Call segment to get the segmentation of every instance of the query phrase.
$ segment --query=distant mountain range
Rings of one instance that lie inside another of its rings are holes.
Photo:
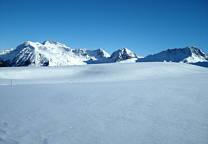
[[[44,41],[43,43],[27,41],[13,49],[8,50],[4,50],[0,52],[0,66],[56,66],[77,65],[94,64],[103,63],[126,62],[174,62],[187,63],[194,64],[202,66],[208,66],[208,55],[197,47],[190,47],[182,48],[170,49],[151,55],[144,57],[137,56],[135,53],[126,48],[120,49],[112,53],[111,55],[101,49],[94,50],[78,49],[74,49],[67,46],[58,42],[50,41]]]

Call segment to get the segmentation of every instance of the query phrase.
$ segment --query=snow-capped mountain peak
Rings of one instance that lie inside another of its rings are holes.
[[[100,48],[96,50],[88,50],[86,51],[89,56],[93,57],[98,60],[99,59],[105,59],[111,56],[107,53],[107,52]]]
[[[35,42],[27,41],[17,46],[16,49],[22,49],[24,47],[35,47],[36,46],[38,42]],[[40,44],[40,43],[39,42],[39,44]]]
[[[124,48],[122,49],[120,49],[112,53],[111,57],[110,57],[114,62],[118,62],[124,60],[133,58],[137,58],[136,54],[129,50],[130,49]]]
[[[17,46],[17,48],[5,54],[0,56],[4,61],[7,61],[8,65],[13,66],[26,66],[30,65],[43,66],[48,66],[46,65],[54,66],[61,65],[80,64],[84,64],[82,59],[86,60],[82,57],[79,57],[72,53],[68,47],[63,44],[56,42],[46,41],[43,43],[27,41]]]
[[[110,56],[107,52],[100,48],[97,50],[97,54],[107,58],[107,57],[111,57]]]
[[[67,47],[67,46],[61,43],[53,41],[51,41],[47,40],[43,42],[42,45],[49,46],[54,46],[63,47]]]
[[[208,63],[208,55],[204,52],[198,48],[193,46],[182,48],[169,49],[158,53],[157,54],[149,55],[145,57],[139,57],[134,53],[127,48],[123,48],[118,50],[114,52],[110,55],[102,49],[88,50],[84,48],[76,49],[71,48],[61,43],[52,41],[44,41],[44,43],[27,41],[17,46],[15,49],[0,51],[0,60],[3,65],[10,66],[32,66],[30,65],[39,66],[54,66],[77,65],[91,64],[100,63],[107,63],[122,62],[126,63],[133,62],[174,62],[193,63],[197,64],[198,63]]]
[[[193,54],[200,56],[207,56],[205,52],[204,52],[198,48],[194,46],[189,46],[191,47],[187,47],[191,52]]]
[[[86,50],[85,48],[77,49],[73,49],[61,43],[52,41],[44,41],[43,43],[27,41],[19,45],[13,50],[12,50],[5,52],[1,52],[0,54],[0,58],[5,62],[6,60],[7,65],[10,66],[26,66],[30,65],[41,66],[45,66],[76,65],[80,65],[87,64],[89,60],[90,62],[91,63],[100,63],[104,61],[106,62],[106,59],[110,57],[108,53],[101,49],[93,50]]]
[[[203,51],[196,47],[192,46],[188,47],[182,48],[169,49],[158,53],[157,54],[149,55],[143,58],[139,59],[138,58],[138,62],[161,62],[165,61],[170,62],[180,62],[189,63],[202,62],[207,61],[208,57]]]

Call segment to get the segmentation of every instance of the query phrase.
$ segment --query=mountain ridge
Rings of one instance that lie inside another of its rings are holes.
[[[0,51],[0,59],[1,63],[0,66],[59,66],[75,65],[96,64],[103,63],[128,62],[176,62],[194,64],[202,66],[208,66],[208,55],[204,52],[198,48],[193,46],[181,48],[168,49],[155,54],[150,55],[143,57],[138,56],[133,52],[126,48],[119,49],[115,51],[110,55],[107,52],[100,48],[95,50],[88,50],[84,48],[75,49],[69,47],[64,44],[57,42],[53,41],[35,42],[27,41],[17,46],[15,49]]]
[[[0,59],[4,62],[5,62],[7,66],[56,66],[77,65],[81,65],[99,63],[108,63],[121,61],[130,58],[135,58],[137,54],[133,55],[131,51],[125,48],[125,50],[121,49],[117,51],[128,51],[128,53],[119,53],[118,52],[119,56],[116,56],[116,52],[113,57],[102,49],[92,50],[86,50],[85,48],[75,49],[68,47],[65,45],[58,42],[50,41],[46,41],[42,42],[44,43],[27,41],[19,45],[14,49],[9,50],[1,52],[0,55]]]
[[[208,59],[208,55],[204,52],[198,48],[193,46],[188,46],[190,47],[180,48],[168,49],[155,54],[149,55],[141,59],[138,59],[137,62],[171,62],[176,62],[191,63],[202,62],[206,62]]]

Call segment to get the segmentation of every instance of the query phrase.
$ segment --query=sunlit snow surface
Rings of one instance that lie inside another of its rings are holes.
[[[192,144],[208,144],[208,69],[201,67],[187,64],[171,63],[117,63],[115,64],[85,65],[81,66],[55,67],[50,67],[0,68],[0,144]]]

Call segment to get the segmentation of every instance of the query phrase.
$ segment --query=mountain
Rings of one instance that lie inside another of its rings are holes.
[[[137,62],[177,62],[190,63],[207,62],[208,60],[208,55],[204,52],[198,48],[196,47],[184,47],[186,48],[181,48],[169,49],[156,54],[146,56],[146,57],[138,59]]]
[[[128,59],[137,57],[134,53],[127,49],[128,48],[121,49],[115,52],[110,56],[108,53],[101,49],[94,50],[78,49],[73,49],[65,45],[58,42],[50,41],[44,41],[43,43],[27,41],[13,49],[0,52],[0,59],[5,62],[8,66],[55,66],[76,65],[81,65],[99,63],[108,63],[117,62]]]
[[[157,53],[158,54],[149,55],[145,57],[139,57],[133,52],[126,48],[120,49],[114,52],[110,55],[102,49],[92,50],[88,50],[84,48],[76,49],[71,48],[65,45],[58,42],[50,41],[44,41],[43,43],[27,41],[21,44],[14,49],[6,50],[0,52],[0,66],[55,66],[78,65],[92,64],[107,63],[111,63],[118,62],[123,63],[146,62],[177,62],[193,64],[201,66],[208,67],[208,55],[197,47],[190,47],[170,49]]]
[[[138,58],[137,55],[128,49],[126,48],[122,48],[124,49],[120,49],[114,52],[113,52],[111,56],[110,55],[106,55],[105,59],[100,59],[92,61],[88,61],[88,64],[97,63],[109,63],[120,62],[129,63],[129,62],[132,63],[136,62],[137,58]],[[128,59],[128,62],[127,61]]]
[[[88,55],[92,57],[94,61],[95,60],[100,60],[105,59],[111,56],[108,54],[108,53],[101,49],[96,49],[98,50],[88,50],[86,51]]]
[[[110,61],[114,62],[118,62],[129,59],[133,58],[137,58],[136,54],[126,48],[122,48],[124,49],[120,49],[112,53],[111,57],[110,58],[109,57]]]
[[[108,57],[109,59],[110,55],[102,49],[98,48],[100,49],[94,50],[78,49],[73,49],[72,51],[77,54],[80,55],[80,54],[86,56],[87,58],[86,62],[85,60],[84,62],[88,64],[104,63],[107,63],[108,61]]]

